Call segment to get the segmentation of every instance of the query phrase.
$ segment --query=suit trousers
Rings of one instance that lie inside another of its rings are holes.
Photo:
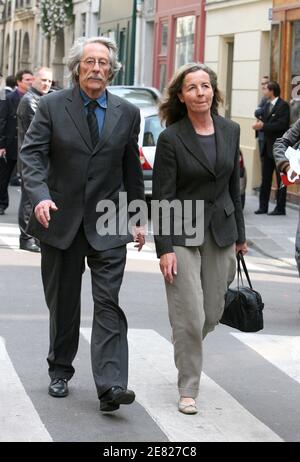
[[[112,386],[119,386],[127,388],[128,368],[127,320],[125,315],[119,306],[118,298],[126,261],[126,246],[100,251],[93,250],[85,236],[82,224],[76,236],[69,249],[63,250],[52,247],[41,242],[41,261],[42,277],[46,301],[49,309],[50,317],[50,346],[47,360],[49,365],[49,374],[51,378],[62,378],[71,379],[75,371],[72,363],[78,350],[81,305],[80,301],[82,277],[85,266],[85,256],[91,271],[92,291],[94,303],[94,311],[91,341],[91,358],[93,374],[97,391],[99,397]]]
[[[259,203],[259,208],[267,213],[268,209],[269,201],[272,183],[272,179],[274,170],[276,171],[277,186],[276,209],[280,212],[285,212],[286,200],[286,187],[281,187],[281,181],[280,174],[276,168],[274,158],[270,158],[265,153],[263,157],[262,176],[262,181],[260,190]]]
[[[1,156],[0,161],[0,207],[4,209],[8,208],[9,202],[8,187],[11,176],[17,162],[16,160],[12,160],[8,158],[5,161]]]
[[[23,180],[22,179],[21,188],[21,197],[18,212],[18,221],[20,232],[20,240],[27,240],[32,239],[32,236],[27,233],[26,231],[32,211],[33,208],[31,202],[25,189],[23,184]]]
[[[203,358],[203,340],[208,333],[214,330],[220,319],[224,310],[225,296],[228,286],[234,279],[236,268],[235,246],[231,245],[223,248],[218,247],[213,238],[210,229],[205,234],[204,243],[199,247],[174,246],[174,250],[177,257],[177,273],[172,284],[165,282],[167,295],[170,324],[172,328],[172,334],[175,362],[178,372],[178,388],[180,396],[195,398],[198,396]]]

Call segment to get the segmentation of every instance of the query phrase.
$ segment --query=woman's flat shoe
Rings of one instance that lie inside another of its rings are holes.
[[[191,414],[189,415],[195,414],[198,412],[197,407],[195,401],[194,404],[185,404],[179,401],[178,408],[179,411],[185,414]]]

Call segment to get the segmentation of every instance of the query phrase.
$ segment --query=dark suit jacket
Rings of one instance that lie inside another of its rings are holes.
[[[1,101],[0,108],[0,148],[6,148],[6,157],[12,160],[17,160],[18,148],[17,125],[17,117],[16,112],[21,98],[19,93],[16,89],[12,92],[8,93],[5,100]]]
[[[153,174],[153,193],[154,199],[171,201],[175,199],[195,201],[204,200],[204,230],[210,226],[216,243],[219,247],[224,247],[236,242],[240,243],[245,242],[245,232],[243,215],[240,197],[239,181],[240,176],[239,157],[239,126],[235,123],[220,116],[214,115],[213,118],[216,136],[217,160],[215,169],[212,168],[206,155],[200,148],[195,130],[187,116],[183,119],[173,124],[161,133],[158,141]],[[165,253],[173,252],[173,245],[186,246],[186,236],[178,236],[171,233],[171,236],[161,235],[155,237],[156,246],[158,257]]]
[[[130,234],[99,236],[96,226],[101,213],[97,211],[97,204],[102,200],[111,200],[116,204],[118,221],[119,215],[118,204],[119,192],[127,192],[129,201],[136,199],[144,199],[144,186],[137,141],[140,127],[140,114],[137,107],[108,92],[108,105],[103,129],[98,144],[93,148],[83,102],[79,92],[79,87],[75,85],[74,89],[62,90],[46,95],[41,99],[34,118],[26,134],[20,155],[23,168],[22,173],[25,187],[33,206],[45,199],[53,199],[59,210],[52,213],[48,229],[43,228],[32,213],[27,232],[49,245],[62,249],[68,248],[72,242],[83,219],[86,237],[95,250],[103,250],[124,245],[132,239]],[[48,172],[46,167],[49,163]]]
[[[273,159],[273,146],[276,139],[282,136],[289,127],[290,119],[290,109],[288,103],[279,97],[270,114],[268,112],[268,105],[265,106],[263,114],[261,118],[264,123],[263,129],[264,135],[264,139],[263,154]]]

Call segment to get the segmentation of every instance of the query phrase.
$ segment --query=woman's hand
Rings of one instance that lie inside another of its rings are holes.
[[[167,253],[161,256],[160,259],[160,268],[163,275],[168,282],[172,284],[173,282],[173,276],[177,276],[177,258],[175,253],[174,252],[172,253]]]
[[[240,252],[244,255],[248,252],[248,247],[246,242],[242,243],[236,244],[236,254]]]

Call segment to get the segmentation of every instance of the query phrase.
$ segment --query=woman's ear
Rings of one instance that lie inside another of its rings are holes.
[[[184,103],[184,99],[181,92],[176,94],[178,95],[177,96],[181,103]]]

